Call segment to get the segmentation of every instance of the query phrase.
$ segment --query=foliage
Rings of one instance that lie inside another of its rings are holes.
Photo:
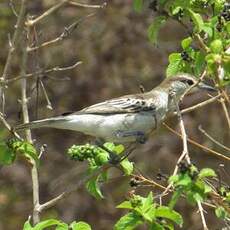
[[[92,175],[92,178],[87,182],[86,187],[89,192],[96,198],[103,198],[103,195],[100,189],[100,184],[107,181],[108,175],[108,171],[107,169],[100,171],[104,165],[109,164],[120,164],[121,167],[125,175],[130,175],[133,171],[133,163],[129,161],[126,157],[123,157],[122,153],[124,153],[124,145],[116,145],[109,142],[105,142],[101,147],[89,144],[81,145],[73,145],[68,151],[68,155],[74,160],[81,161],[88,160],[88,176]],[[95,172],[99,172],[98,174],[94,176]]]
[[[204,69],[207,69],[209,74],[214,78],[216,78],[219,86],[223,86],[230,83],[230,53],[229,49],[230,37],[230,4],[223,0],[193,0],[183,1],[179,0],[169,1],[164,0],[162,1],[150,1],[149,7],[158,13],[159,16],[155,17],[148,29],[148,37],[151,42],[156,43],[158,31],[165,22],[170,19],[176,20],[184,26],[188,30],[189,36],[182,41],[182,52],[169,54],[169,64],[166,72],[168,77],[180,72],[191,73],[198,77]],[[134,8],[140,12],[143,7],[144,1],[134,1]],[[222,74],[218,76],[219,67],[223,69]],[[192,28],[190,23],[187,22],[192,21]]]
[[[16,158],[17,153],[18,154],[21,155],[25,157],[30,161],[35,161],[38,165],[39,163],[39,161],[37,152],[34,146],[30,143],[29,142],[16,139],[11,139],[7,141],[1,141],[0,144],[0,164],[8,165],[6,164],[12,164]]]
[[[25,222],[23,229],[24,230],[42,230],[47,229],[51,227],[55,227],[55,230],[91,230],[91,229],[90,225],[85,222],[81,221],[77,222],[75,221],[70,224],[69,225],[59,220],[53,219],[49,219],[42,221],[34,226],[31,225],[29,220]]]

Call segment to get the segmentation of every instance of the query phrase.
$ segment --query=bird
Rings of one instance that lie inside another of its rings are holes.
[[[191,87],[209,90],[214,90],[214,88],[202,82],[199,82],[194,76],[187,73],[181,73],[165,79],[157,86],[148,92],[127,95],[112,99],[92,105],[76,112],[68,113],[58,116],[34,121],[27,123],[21,124],[15,127],[15,131],[45,127],[77,131],[88,135],[96,137],[96,139],[116,143],[145,143],[151,133],[159,127],[162,122],[176,110],[176,103],[179,103],[181,98],[190,87]]]

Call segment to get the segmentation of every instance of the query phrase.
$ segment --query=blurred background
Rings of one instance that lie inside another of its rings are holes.
[[[74,69],[60,72],[55,72],[42,77],[42,81],[45,87],[53,109],[47,108],[47,102],[41,88],[37,92],[36,85],[38,75],[28,80],[29,110],[31,120],[53,116],[69,111],[79,110],[87,106],[107,99],[125,94],[140,92],[140,85],[143,85],[146,90],[150,90],[165,78],[165,72],[168,62],[168,55],[172,52],[181,51],[180,40],[187,36],[186,31],[176,22],[170,21],[160,32],[158,45],[154,46],[147,41],[147,28],[154,18],[154,14],[149,8],[139,14],[132,10],[132,0],[110,0],[104,9],[92,9],[70,6],[63,7],[39,23],[37,27],[38,44],[58,37],[64,30],[68,26],[77,20],[91,13],[96,14],[86,19],[65,40],[30,54],[29,63],[27,73],[59,66],[69,66],[78,61],[84,62]],[[39,149],[44,143],[48,146],[42,157],[39,173],[41,203],[45,202],[80,180],[84,172],[85,164],[71,161],[66,154],[68,148],[74,144],[88,143],[94,139],[78,133],[69,131],[50,129],[42,129],[32,131],[35,144]],[[52,208],[42,213],[42,219],[51,218],[59,218],[69,223],[75,220],[82,220],[88,222],[95,229],[102,230],[111,229],[114,224],[124,212],[114,207],[123,201],[128,193],[132,189],[129,185],[129,178],[122,177],[116,170],[112,170],[111,175],[112,179],[102,187],[105,199],[98,201],[88,194],[84,188],[75,192]],[[32,212],[32,189],[30,171],[30,166],[22,159],[18,159],[13,165],[1,167],[0,172],[0,229],[8,230],[17,230],[22,228],[23,224]],[[146,143],[138,148],[130,157],[144,175],[156,180],[158,172],[169,175],[173,170],[182,150],[182,141],[162,126]],[[188,135],[200,143],[223,153],[224,152],[202,135],[198,129],[200,123],[205,130],[222,143],[229,144],[229,133],[226,127],[226,121],[219,103],[214,103],[183,116]],[[8,50],[8,37],[13,34],[16,18],[11,9],[7,0],[0,0],[0,73],[2,73]],[[230,177],[230,165],[196,147],[189,145],[189,149],[193,162],[198,167],[210,167],[218,171],[222,178],[229,181]],[[20,94],[20,82],[15,82],[9,86],[6,92],[6,108],[7,120],[13,125],[21,123]],[[183,229],[197,230],[202,228],[199,214],[197,208],[187,204],[182,200],[176,208],[185,218],[185,224]],[[36,17],[57,2],[53,0],[37,0],[28,2],[28,13]],[[208,98],[205,93],[199,93],[188,97],[184,100],[182,108],[188,107]],[[208,224],[211,229],[221,229],[224,223],[214,217],[213,210],[206,208]],[[19,61],[16,55],[11,72],[13,78],[19,74]],[[180,131],[175,116],[167,121],[174,129]],[[1,124],[1,138],[7,138],[10,136]],[[150,190],[141,187],[137,192],[144,195]],[[90,4],[102,4],[102,1],[83,1]],[[15,1],[15,10],[19,9],[19,1]],[[155,194],[161,192],[156,189]],[[165,184],[164,180],[158,182]]]

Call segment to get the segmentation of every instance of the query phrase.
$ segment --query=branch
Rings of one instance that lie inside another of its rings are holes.
[[[104,4],[98,5],[93,5],[80,3],[73,1],[68,1],[69,4],[75,6],[86,8],[103,8],[107,6],[107,2],[102,3]]]
[[[188,142],[206,151],[207,152],[208,152],[223,160],[225,160],[230,161],[230,157],[224,155],[207,147],[198,143],[190,138],[187,138]],[[163,123],[164,126],[173,133],[180,137],[181,137],[181,134],[180,134],[170,127],[165,123]]]
[[[25,19],[26,5],[27,0],[22,0],[21,2],[21,6],[18,18],[17,17],[17,22],[15,26],[15,29],[12,41],[9,41],[9,45],[10,45],[7,57],[6,63],[4,67],[3,73],[1,79],[1,81],[4,81],[8,76],[12,63],[13,54],[14,52],[17,48],[19,39],[22,33]],[[4,92],[4,88],[0,86],[0,97],[2,101],[2,108],[3,116],[4,116],[5,98]]]
[[[79,19],[67,27],[65,27],[64,31],[56,38],[52,40],[48,41],[45,42],[37,46],[33,47],[28,47],[27,50],[29,52],[31,52],[39,49],[42,48],[50,46],[56,44],[56,43],[61,41],[69,36],[77,27],[77,26],[87,18],[91,17],[95,15],[94,13],[93,13]]]
[[[188,108],[182,110],[181,113],[182,114],[184,114],[195,110],[202,107],[214,102],[218,100],[221,96],[220,94],[216,96],[202,102]],[[176,115],[176,112],[173,114]]]
[[[208,230],[208,229],[204,215],[204,210],[200,201],[197,202],[198,206],[199,212],[201,216],[202,223],[203,227],[204,230]]]
[[[5,81],[0,83],[1,84],[6,84],[6,85],[14,82],[25,78],[29,80],[30,80],[32,76],[41,75],[46,76],[44,75],[50,73],[54,72],[70,70],[75,68],[79,65],[83,63],[80,61],[79,61],[74,64],[70,66],[65,67],[61,67],[57,66],[44,70],[40,70],[32,73],[26,74],[23,76],[22,75],[9,79],[5,80]],[[42,79],[42,76],[41,77]]]
[[[39,205],[39,189],[38,174],[37,165],[35,161],[36,160],[31,159],[32,166],[31,173],[33,189],[33,224],[39,223],[40,219],[39,212],[38,213],[37,208]],[[27,103],[28,101],[26,93],[26,88],[27,82],[25,77],[21,80],[21,104],[22,108],[23,122],[28,124],[29,120],[29,116]],[[26,74],[27,58],[26,46],[26,42],[24,42],[25,47],[22,47],[22,57],[21,72],[21,76],[25,76]],[[26,130],[26,140],[31,143],[33,142],[32,139],[31,132],[30,130]]]
[[[181,113],[179,107],[179,106],[176,100],[175,94],[173,94],[172,97],[173,100],[176,108],[177,114],[179,121],[179,123],[181,131],[181,135],[183,143],[183,149],[182,153],[178,159],[173,173],[173,176],[176,175],[179,169],[179,165],[184,158],[185,158],[188,164],[189,164],[190,166],[191,162],[189,155],[187,142],[187,135],[185,129],[184,124]],[[173,184],[172,182],[171,182],[164,191],[162,195],[165,195],[171,188]]]
[[[225,102],[226,101],[222,98],[221,97],[220,102],[221,104],[226,118],[229,129],[230,129],[230,119],[227,108]]]
[[[38,205],[40,206],[36,209],[40,212],[54,206],[58,202],[63,199],[69,195],[73,192],[77,190],[89,180],[95,177],[100,174],[100,173],[109,169],[109,168],[113,166],[109,164],[105,164],[100,168],[96,170],[90,175],[85,176],[84,178],[78,181],[78,183],[68,189],[56,197],[45,203],[40,205]]]
[[[59,9],[60,8],[69,1],[67,0],[62,0],[61,2],[53,6],[49,9],[46,11],[41,15],[34,19],[30,19],[26,22],[26,26],[31,27],[33,26],[43,19]]]
[[[218,141],[215,139],[204,130],[200,124],[198,128],[208,139],[209,139],[214,143],[224,149],[230,152],[230,148],[229,148],[226,146],[222,144]]]

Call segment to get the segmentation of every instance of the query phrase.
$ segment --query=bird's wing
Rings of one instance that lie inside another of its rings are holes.
[[[156,107],[154,101],[149,98],[147,101],[141,94],[138,94],[134,95],[129,95],[118,98],[113,99],[102,102],[85,108],[75,113],[76,114],[112,114],[131,113],[135,113],[143,111],[154,111]]]

